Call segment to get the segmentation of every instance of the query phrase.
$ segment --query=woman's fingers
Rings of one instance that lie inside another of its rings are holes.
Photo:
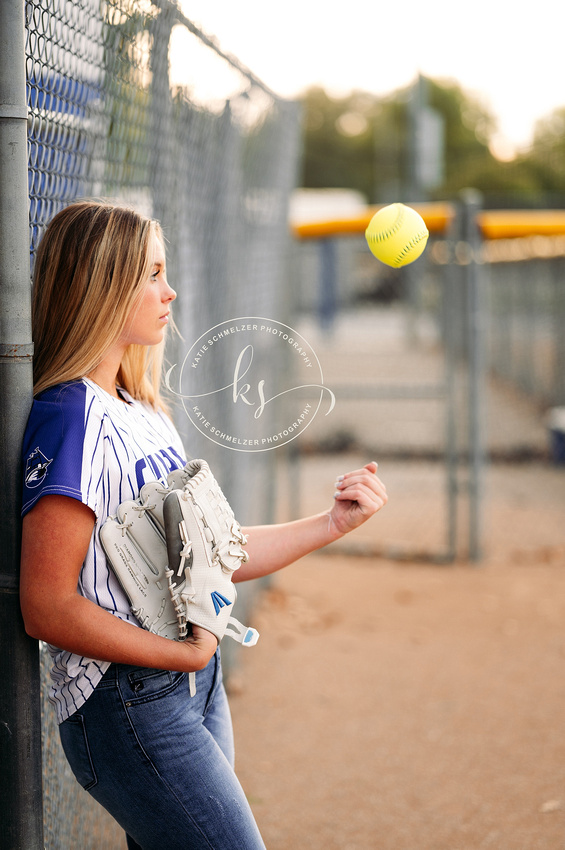
[[[387,495],[385,485],[376,473],[379,465],[375,462],[371,462],[361,469],[355,470],[338,476],[335,486],[335,498],[357,500],[359,496],[364,500],[365,497],[370,499],[374,496],[379,500],[386,500]]]
[[[377,475],[378,465],[374,462],[370,462],[362,468],[338,476],[334,497],[334,505],[329,514],[336,527],[342,534],[350,531],[362,524],[385,505],[388,499],[385,485]]]

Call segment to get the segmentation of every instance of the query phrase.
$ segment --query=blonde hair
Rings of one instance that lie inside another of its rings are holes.
[[[161,225],[126,206],[110,202],[85,200],[71,204],[59,212],[48,225],[38,248],[35,262],[32,307],[33,338],[35,347],[34,364],[34,393],[63,382],[81,379],[95,368],[118,338],[151,270],[152,248],[156,239],[163,241]],[[117,377],[117,383],[135,398],[151,403],[155,407],[164,407],[160,394],[160,388],[165,341],[155,346],[130,345],[124,354]]]

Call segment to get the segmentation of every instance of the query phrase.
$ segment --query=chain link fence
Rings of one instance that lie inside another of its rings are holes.
[[[514,387],[542,409],[565,404],[565,376],[563,370],[565,359],[565,347],[563,331],[565,319],[565,261],[563,256],[543,256],[544,251],[551,252],[551,243],[539,239],[531,245],[513,246],[498,261],[488,264],[489,361],[493,374]],[[565,250],[562,243],[559,250]]]
[[[171,365],[181,363],[192,343],[217,324],[239,316],[275,316],[283,321],[289,310],[286,271],[288,251],[288,199],[295,182],[299,149],[299,112],[297,104],[279,98],[234,57],[224,53],[214,39],[197,29],[173,0],[27,0],[26,5],[26,71],[29,114],[28,123],[31,263],[44,226],[58,210],[78,197],[99,197],[123,200],[161,221],[167,242],[168,279],[178,294],[173,315],[180,334],[169,337],[167,359]],[[62,756],[51,708],[46,704],[48,669],[43,663],[44,706],[43,729],[45,843],[53,850],[123,846],[122,838],[104,814],[75,783]],[[261,455],[224,450],[194,429],[180,404],[175,404],[173,414],[190,456],[205,456],[216,471],[239,518],[244,524],[270,522],[274,508],[272,452]],[[234,409],[222,409],[222,420],[228,428]],[[249,607],[249,595],[239,594],[238,609]],[[216,387],[224,375],[211,375]],[[234,660],[226,647],[228,669]]]
[[[167,358],[171,366],[181,364],[189,348],[204,332],[234,317],[267,316],[296,327],[313,346],[324,368],[324,384],[337,394],[331,417],[318,416],[302,440],[291,443],[287,453],[226,451],[192,426],[181,404],[173,404],[175,420],[190,455],[208,458],[243,524],[270,522],[282,510],[283,517],[326,509],[328,494],[316,485],[375,455],[392,498],[381,521],[351,537],[352,551],[445,561],[468,554],[461,542],[475,523],[475,547],[480,543],[478,507],[483,502],[481,452],[500,463],[526,459],[547,463],[546,411],[565,402],[563,249],[522,240],[477,248],[461,233],[432,237],[426,253],[416,265],[393,273],[372,258],[362,237],[289,244],[288,199],[295,184],[299,151],[299,112],[297,104],[280,99],[238,61],[186,18],[173,0],[30,0],[26,1],[30,224],[31,262],[44,226],[59,209],[80,196],[122,199],[161,221],[167,241],[168,278],[179,294],[173,310],[179,333],[169,338]],[[42,653],[43,750],[45,847],[54,850],[126,847],[121,831],[75,782],[60,749],[54,714],[47,701],[48,658]],[[289,367],[272,359],[264,365],[272,381]],[[231,404],[220,411],[227,429],[238,410]],[[328,268],[336,272],[335,289],[319,284]],[[209,374],[210,385],[224,386],[226,374]],[[248,609],[251,599],[240,591],[238,606]],[[236,662],[227,646],[224,655],[228,670]],[[283,454],[285,476],[277,473],[276,458]],[[469,270],[481,277],[470,287]],[[469,301],[470,290],[481,300]]]
[[[324,502],[312,500],[306,482],[329,466],[338,474],[347,466],[374,456],[388,485],[391,500],[377,523],[361,529],[333,550],[449,562],[459,558],[477,560],[488,554],[494,535],[490,522],[494,485],[511,466],[530,464],[548,473],[564,461],[552,455],[551,413],[565,404],[564,370],[565,246],[563,235],[483,240],[478,227],[469,231],[470,220],[480,221],[481,211],[475,200],[469,208],[467,202],[453,205],[454,219],[443,232],[432,233],[425,253],[414,265],[395,271],[375,262],[362,235],[304,236],[295,246],[292,259],[303,333],[312,340],[324,366],[324,379],[337,397],[331,417],[318,417],[301,443],[296,466],[301,472],[303,510],[319,510]],[[325,257],[331,245],[334,280],[328,284]]]
[[[461,305],[464,280],[448,281],[447,266],[433,262],[439,241],[433,235],[424,256],[414,265],[395,271],[374,260],[363,236],[334,237],[335,301],[333,315],[329,315],[324,284],[323,240],[304,240],[295,247],[294,258],[304,316],[299,326],[312,342],[324,366],[324,380],[336,395],[336,406],[329,417],[318,416],[301,443],[296,466],[300,469],[302,513],[322,507],[313,501],[306,482],[330,464],[336,475],[370,459],[377,460],[391,500],[376,523],[369,523],[335,546],[334,551],[448,563],[467,547],[465,537],[456,519],[457,475],[469,458],[468,368],[457,352],[458,337],[449,331]],[[468,325],[463,321],[460,332],[468,338]]]

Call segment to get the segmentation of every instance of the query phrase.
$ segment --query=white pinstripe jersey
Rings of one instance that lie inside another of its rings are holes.
[[[95,527],[79,579],[79,592],[119,618],[139,625],[131,613],[128,601],[108,564],[99,539],[99,529],[109,515],[115,514],[118,505],[126,499],[137,498],[141,486],[149,481],[158,480],[165,484],[168,473],[187,462],[179,435],[168,417],[121,391],[126,403],[115,398],[88,379],[49,388],[34,400],[23,442],[24,479],[22,517],[32,508],[41,496],[49,494],[65,495],[80,501],[92,509],[96,518]],[[85,702],[110,664],[48,646],[53,659],[51,700],[56,707],[58,722],[62,722]]]

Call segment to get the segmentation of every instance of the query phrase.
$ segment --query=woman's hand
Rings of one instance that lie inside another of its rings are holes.
[[[388,499],[385,486],[377,475],[378,463],[370,462],[361,469],[346,473],[338,478],[336,482],[336,491],[334,495],[334,504],[328,514],[337,532],[345,534],[358,527],[372,516],[386,504]]]
[[[214,655],[218,646],[218,641],[215,635],[200,626],[191,625],[191,634],[182,643],[188,645],[195,650],[202,660],[203,664],[201,670],[209,662]]]

